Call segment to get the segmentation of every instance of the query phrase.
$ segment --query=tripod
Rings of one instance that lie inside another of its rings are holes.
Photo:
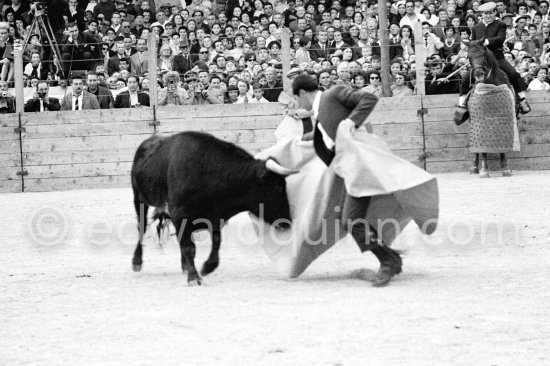
[[[23,51],[25,52],[29,44],[30,37],[34,34],[39,34],[43,45],[44,45],[45,54],[48,55],[46,58],[53,61],[53,65],[57,68],[57,73],[51,73],[53,74],[57,74],[63,78],[63,70],[60,62],[61,58],[61,54],[52,29],[48,19],[43,12],[35,11],[35,15],[29,31],[24,42],[24,46]],[[46,36],[46,40],[42,41],[44,35]]]

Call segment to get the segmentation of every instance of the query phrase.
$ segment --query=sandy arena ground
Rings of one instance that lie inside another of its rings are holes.
[[[483,179],[463,174],[439,174],[442,207],[440,226],[433,238],[422,238],[417,228],[409,226],[397,246],[405,250],[404,272],[386,288],[370,287],[378,265],[372,254],[362,254],[348,242],[337,245],[315,262],[299,279],[290,280],[281,277],[260,249],[234,244],[222,245],[220,269],[205,279],[205,287],[189,287],[179,268],[179,249],[174,239],[161,250],[149,237],[144,255],[143,272],[133,273],[130,264],[136,236],[130,189],[121,189],[0,195],[2,239],[0,262],[0,365],[398,365],[550,365],[550,172],[518,172],[514,177]],[[209,244],[198,245],[198,262],[200,266],[209,251]]]

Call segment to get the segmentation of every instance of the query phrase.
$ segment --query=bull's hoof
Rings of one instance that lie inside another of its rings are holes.
[[[510,169],[503,169],[502,172],[503,177],[508,177],[512,176],[512,173]]]
[[[132,266],[134,272],[138,272],[141,271],[142,265],[142,263],[133,263]]]
[[[472,174],[479,174],[479,171],[478,167],[472,167],[469,169],[469,173]]]
[[[201,268],[200,275],[202,276],[206,276],[211,273],[218,267],[218,263],[215,263],[206,261],[203,265],[202,270]]]
[[[490,176],[489,177],[489,172],[487,170],[483,169],[479,172],[479,177],[482,178],[489,178]]]

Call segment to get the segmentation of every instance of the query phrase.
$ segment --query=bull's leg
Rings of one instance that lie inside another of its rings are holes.
[[[479,173],[479,177],[482,178],[488,178],[489,176],[488,163],[487,158],[488,154],[486,153],[482,153],[481,162],[481,168]]]
[[[219,252],[221,240],[221,233],[220,229],[214,229],[211,233],[212,246],[210,254],[208,259],[204,263],[200,273],[202,276],[206,276],[212,272],[218,267],[219,263]]]
[[[504,177],[512,176],[512,173],[508,166],[507,161],[507,159],[505,153],[500,153],[500,164],[502,173]]]
[[[181,266],[183,272],[188,271],[188,281],[189,285],[201,285],[202,280],[197,271],[194,262],[196,252],[196,248],[192,238],[194,228],[190,221],[192,221],[185,218],[182,211],[177,209],[172,215],[173,222],[175,226],[181,253]]]
[[[472,165],[469,170],[470,174],[478,174],[479,172],[479,168],[478,170],[479,164],[479,153],[474,153],[474,158],[472,162]]]
[[[134,201],[135,210],[137,214],[139,235],[138,242],[134,254],[132,261],[133,269],[135,272],[140,271],[143,263],[142,256],[143,253],[142,248],[143,238],[145,234],[147,226],[147,214],[149,207],[148,205],[140,201],[135,196]]]

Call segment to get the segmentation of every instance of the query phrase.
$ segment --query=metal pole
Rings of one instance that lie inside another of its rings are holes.
[[[156,107],[158,102],[157,93],[158,89],[157,76],[157,63],[156,40],[154,32],[150,32],[148,40],[148,65],[149,81],[149,85],[150,107]]]
[[[16,113],[22,113],[24,110],[24,96],[23,73],[23,53],[21,45],[14,45],[14,75],[15,89],[16,109]]]
[[[378,0],[379,33],[379,40],[381,52],[381,78],[383,82],[382,86],[383,90],[385,96],[391,96],[390,79],[391,81],[390,71],[389,40],[388,27],[389,29],[388,22],[386,0]]]
[[[283,89],[286,94],[291,95],[291,81],[286,77],[290,70],[290,36],[291,38],[290,29],[283,27],[281,30],[281,53],[283,76]]]
[[[426,59],[426,55],[424,47],[422,31],[422,25],[419,19],[414,25],[415,52],[416,70],[416,87],[417,95],[425,96],[425,83],[426,69],[424,65]]]

